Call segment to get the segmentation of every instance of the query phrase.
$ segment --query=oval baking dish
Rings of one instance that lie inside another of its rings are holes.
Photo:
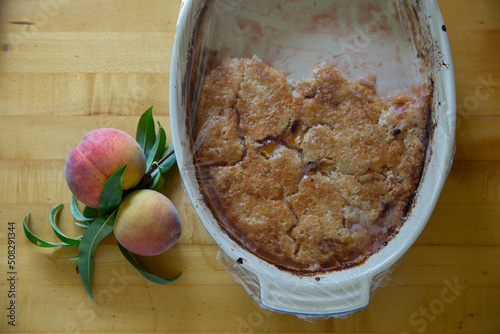
[[[446,30],[436,2],[428,0],[411,2],[363,0],[351,1],[299,1],[191,0],[182,2],[171,61],[170,88],[169,96],[171,131],[179,169],[184,188],[205,228],[226,255],[255,277],[259,285],[259,301],[262,306],[273,310],[301,315],[332,315],[355,311],[368,305],[372,280],[378,274],[389,268],[408,250],[423,230],[435,206],[453,161],[456,112],[454,72]],[[197,93],[206,64],[222,54],[238,57],[249,57],[255,55],[287,74],[288,80],[299,80],[307,76],[312,68],[322,62],[334,62],[350,79],[371,72],[377,77],[377,92],[384,96],[395,91],[411,94],[414,85],[429,84],[433,89],[431,101],[430,134],[423,173],[406,220],[397,233],[384,247],[360,264],[346,269],[302,275],[281,268],[256,256],[231,237],[221,225],[207,203],[197,178],[189,129],[192,125],[191,113],[196,109]]]

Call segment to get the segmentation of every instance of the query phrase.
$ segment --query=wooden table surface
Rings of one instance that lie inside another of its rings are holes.
[[[60,215],[60,229],[75,237],[79,232],[69,213],[70,194],[63,177],[64,158],[85,133],[97,127],[116,127],[134,135],[139,115],[154,104],[154,116],[167,130],[170,143],[168,96],[169,69],[180,0],[40,0],[0,0],[0,176],[0,332],[27,333],[97,332],[236,333],[500,333],[500,0],[439,0],[449,36],[455,65],[458,110],[457,145],[453,167],[434,213],[422,235],[395,268],[387,285],[376,290],[368,307],[344,319],[324,319],[311,322],[262,309],[217,261],[218,249],[199,221],[182,188],[177,169],[170,171],[168,184],[161,190],[177,205],[183,224],[183,236],[167,254],[141,260],[145,267],[159,275],[183,274],[179,280],[169,285],[157,285],[146,280],[122,257],[112,236],[106,237],[96,252],[94,286],[97,303],[88,297],[75,270],[75,262],[66,259],[77,253],[75,248],[43,249],[30,244],[24,236],[22,225],[24,214],[31,212],[31,230],[54,242],[48,218],[49,210],[57,203],[66,204]],[[8,227],[15,227],[15,269],[8,269]],[[9,325],[11,313],[15,318],[15,326]]]

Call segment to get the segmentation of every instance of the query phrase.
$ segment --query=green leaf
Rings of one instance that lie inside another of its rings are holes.
[[[160,165],[159,166],[162,174],[164,174],[175,164],[176,160],[176,157],[174,152],[171,156],[170,156]]]
[[[158,166],[160,167],[154,171],[151,175],[152,178],[155,178],[158,172],[164,175],[174,164],[175,164],[176,160],[175,152],[174,152]],[[173,150],[173,145],[170,145],[169,150],[168,148],[167,153]]]
[[[76,225],[85,229],[86,229],[91,225],[89,224],[83,224],[76,222],[75,221],[75,225]]]
[[[83,212],[83,216],[86,217],[94,219],[98,217],[98,211],[96,208],[88,207],[90,206],[85,206]]]
[[[159,161],[167,151],[166,142],[166,133],[160,122],[158,122],[158,126],[159,130],[158,131],[158,135],[160,138],[159,150],[158,151],[155,156],[154,161]]]
[[[83,284],[87,292],[94,301],[95,301],[92,291],[92,284],[94,269],[94,254],[99,242],[112,232],[116,211],[112,213],[113,214],[98,217],[89,227],[85,232],[81,240],[78,250],[79,250],[78,261],[78,269]]]
[[[62,241],[67,244],[72,245],[78,245],[83,235],[78,237],[74,239],[68,237],[61,232],[58,228],[56,224],[55,218],[57,214],[63,206],[62,202],[52,208],[50,211],[49,215],[49,219],[52,227],[57,237]]]
[[[125,165],[119,169],[112,174],[108,179],[105,184],[101,194],[100,201],[98,207],[98,215],[100,216],[108,214],[116,209],[120,205],[122,198],[122,182],[123,174],[127,166]]]
[[[52,247],[67,246],[71,246],[70,244],[64,243],[54,243],[45,241],[42,239],[36,236],[29,230],[28,225],[29,217],[30,213],[26,213],[23,223],[23,226],[25,234],[29,241],[38,246],[47,248]]]
[[[152,111],[153,107],[151,107],[142,114],[138,123],[136,133],[136,140],[141,147],[146,157],[148,157],[150,151],[154,144],[156,140],[154,120],[153,118]]]
[[[76,219],[79,221],[85,221],[85,222],[94,220],[95,218],[96,217],[85,216],[85,210],[83,215],[82,215],[79,210],[76,201],[76,197],[72,194],[71,200],[71,204],[70,209],[71,207],[71,212],[75,219]]]
[[[158,191],[162,187],[165,182],[165,181],[161,173],[157,173],[153,181],[153,183],[150,187],[150,189]]]
[[[75,256],[68,257],[69,260],[73,260],[74,261],[79,259],[79,256],[77,255]]]
[[[139,264],[132,254],[119,243],[118,244],[119,248],[122,253],[127,260],[146,278],[152,282],[159,284],[165,284],[170,283],[174,281],[179,278],[182,274],[182,273],[175,277],[171,278],[162,278],[150,273],[144,268]]]
[[[159,127],[158,134],[156,137],[155,143],[149,152],[146,163],[147,168],[146,168],[148,171],[154,161],[159,161],[163,156],[166,150],[166,135],[165,131],[159,122],[158,123]]]

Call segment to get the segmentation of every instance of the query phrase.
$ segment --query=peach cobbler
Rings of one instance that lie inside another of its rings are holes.
[[[283,74],[255,57],[251,59],[226,58],[206,71],[200,89],[191,133],[194,161],[205,198],[223,227],[236,240],[261,258],[285,268],[305,272],[346,268],[362,261],[385,245],[396,233],[404,222],[422,172],[427,141],[428,91],[423,88],[417,98],[396,94],[384,99],[377,95],[373,76],[348,82],[332,65],[326,64],[315,67],[312,72],[312,79],[290,84]]]

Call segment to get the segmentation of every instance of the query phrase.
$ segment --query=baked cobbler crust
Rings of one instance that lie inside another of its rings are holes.
[[[348,82],[331,64],[314,67],[312,79],[291,85],[283,74],[255,57],[251,59],[224,58],[221,63],[207,70],[202,82],[192,134],[192,147],[199,178],[209,204],[229,234],[258,256],[292,270],[311,271],[335,269],[364,259],[377,251],[389,241],[403,223],[421,174],[426,146],[428,103],[427,92],[417,98],[395,95],[385,100],[376,95],[374,76]]]

